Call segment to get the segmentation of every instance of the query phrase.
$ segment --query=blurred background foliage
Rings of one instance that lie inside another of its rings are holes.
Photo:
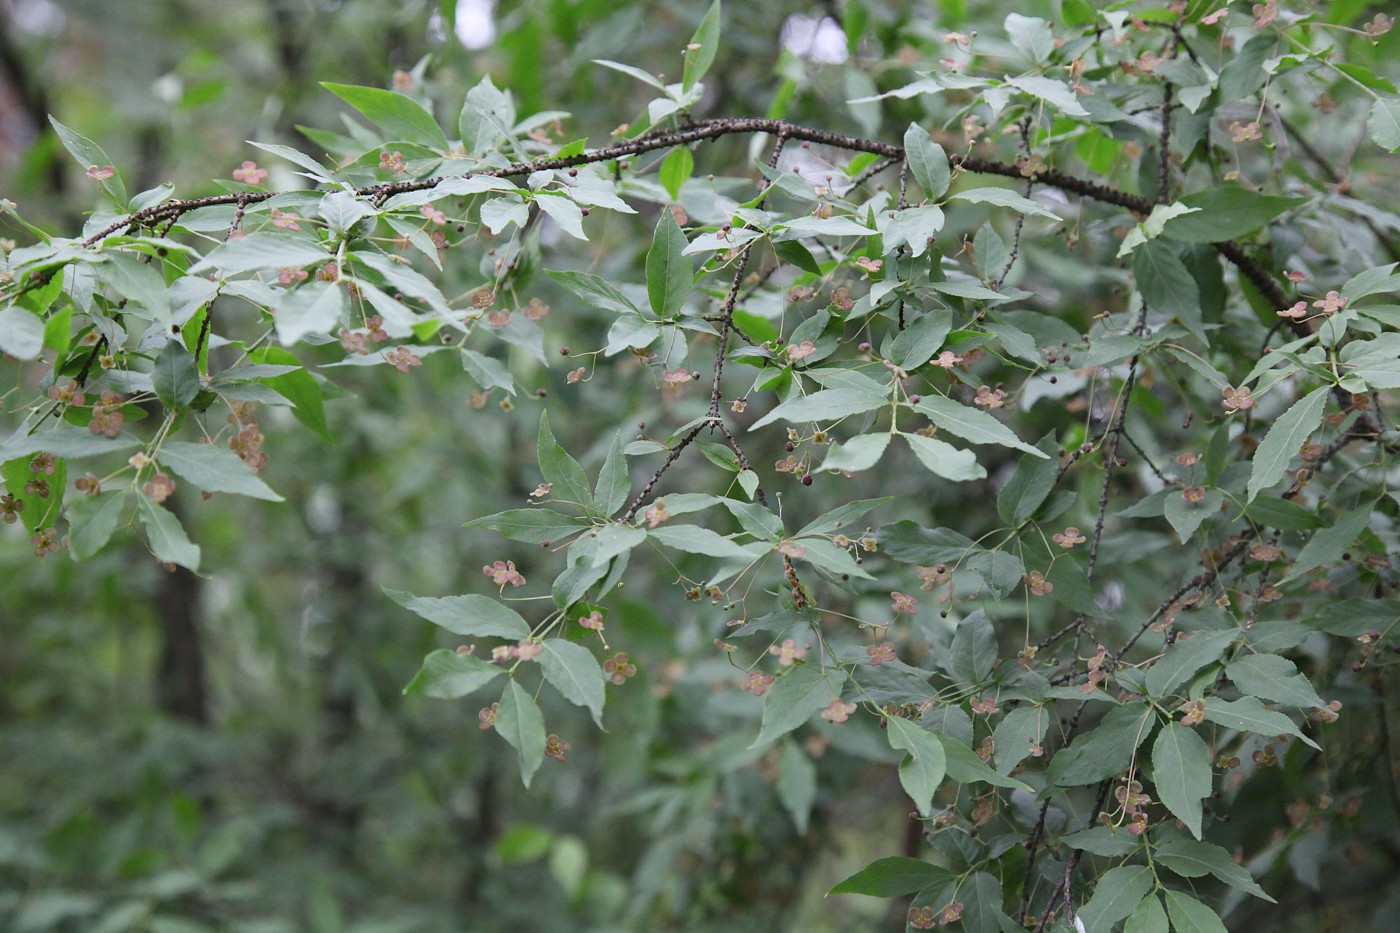
[[[482,564],[509,558],[531,575],[531,551],[461,527],[462,521],[522,503],[537,481],[533,447],[539,408],[525,395],[472,409],[461,371],[443,354],[404,379],[387,367],[331,370],[344,395],[328,408],[334,443],[319,440],[276,411],[266,412],[267,481],[288,499],[283,505],[221,497],[178,504],[203,552],[203,575],[164,571],[134,538],[80,565],[61,556],[37,561],[20,529],[0,526],[0,927],[17,931],[343,931],[635,929],[852,931],[903,928],[903,907],[860,897],[822,898],[830,886],[878,855],[917,850],[919,835],[881,739],[862,727],[812,732],[819,795],[804,833],[778,799],[779,753],[746,753],[757,700],[733,690],[737,674],[712,647],[720,610],[683,599],[673,577],[633,575],[608,624],[642,672],[612,695],[601,736],[574,707],[546,708],[551,728],[574,742],[567,764],[548,763],[528,793],[520,787],[513,754],[477,725],[476,706],[400,696],[427,650],[452,644],[384,597],[381,585],[427,595],[479,589]],[[338,130],[346,108],[316,82],[389,86],[404,71],[449,115],[483,74],[515,93],[521,112],[568,110],[564,137],[599,140],[645,105],[647,88],[589,62],[601,57],[674,74],[705,5],[679,0],[540,0],[377,3],[372,0],[148,0],[0,0],[0,190],[38,224],[76,232],[94,193],[47,127],[47,113],[101,144],[137,190],[168,181],[186,198],[218,191],[210,184],[257,154],[245,140],[309,147],[298,126]],[[998,33],[1006,8],[982,2],[783,2],[726,5],[721,52],[699,113],[716,116],[776,115],[834,130],[894,139],[927,105],[917,99],[849,106],[846,101],[904,85],[946,53],[945,31]],[[1396,866],[1394,783],[1385,779],[1366,723],[1344,720],[1327,745],[1341,749],[1335,767],[1361,793],[1366,815],[1318,833],[1274,892],[1283,906],[1250,922],[1309,930],[1371,917]],[[624,366],[600,372],[554,424],[563,444],[595,468],[616,412],[635,411],[656,426],[682,423],[688,408]],[[1122,275],[1109,264],[1080,266],[1051,243],[1024,246],[1058,271],[1059,301],[1083,329],[1103,304],[1122,307]],[[610,219],[573,258],[597,272],[635,267],[651,228]],[[605,321],[572,315],[553,284],[538,276],[529,287],[555,307],[549,345],[599,346]],[[1297,776],[1282,772],[1250,787],[1265,800],[1239,838],[1268,836],[1298,794]],[[751,153],[742,139],[708,144],[700,171],[744,173]],[[518,383],[566,396],[562,367],[546,370],[514,354]],[[923,478],[891,471],[850,486],[849,498],[912,489]],[[930,510],[963,509],[972,528],[989,505],[936,489],[924,497]],[[1354,192],[1386,190],[1394,171],[1361,165]],[[698,462],[684,489],[723,488],[726,474]],[[1375,49],[1358,42],[1349,61],[1396,54],[1394,34]],[[459,292],[480,283],[478,273],[449,265],[446,281]],[[971,210],[952,220],[947,237],[974,231],[986,215]],[[302,184],[286,164],[272,163],[271,188]],[[1041,0],[1017,10],[1054,19],[1059,5]],[[1110,563],[1142,560],[1144,547],[1107,555]],[[817,512],[791,487],[795,512]],[[1040,431],[1064,426],[1042,409]],[[1315,139],[1325,153],[1347,141]],[[1346,863],[1347,879],[1321,878]]]
[[[568,763],[543,771],[528,794],[520,785],[513,753],[477,725],[476,707],[399,695],[438,635],[383,596],[380,585],[422,593],[464,592],[478,585],[481,564],[506,556],[530,572],[530,553],[461,522],[523,501],[535,484],[535,406],[469,408],[461,369],[433,356],[408,379],[388,368],[338,370],[346,396],[328,407],[335,443],[325,443],[284,419],[267,418],[268,481],[289,500],[282,505],[220,497],[181,504],[182,516],[204,548],[205,576],[163,570],[134,539],[83,564],[35,558],[18,526],[0,526],[0,928],[19,931],[332,931],[654,929],[858,929],[878,922],[889,905],[856,897],[822,902],[824,891],[900,837],[907,808],[892,771],[832,760],[833,776],[854,798],[839,826],[799,836],[771,789],[773,762],[758,762],[704,720],[712,684],[732,678],[701,630],[703,610],[680,600],[670,578],[634,588],[611,618],[643,672],[613,696],[603,736],[570,706],[546,709],[552,728],[576,739]],[[692,3],[544,0],[511,4],[284,0],[108,2],[5,0],[0,8],[0,191],[40,224],[75,231],[93,205],[89,184],[46,127],[49,113],[101,143],[136,190],[171,181],[185,197],[218,191],[209,182],[259,154],[245,139],[307,147],[298,125],[338,130],[345,108],[316,82],[389,86],[395,70],[415,72],[449,112],[484,74],[516,95],[521,113],[565,108],[570,133],[599,137],[640,109],[647,88],[589,62],[608,57],[663,72],[673,67],[704,9]],[[809,4],[733,5],[706,112],[762,115],[772,99],[783,21],[795,11],[818,23],[825,10]],[[571,449],[586,448],[612,414],[651,394],[635,370],[592,382],[585,406],[556,432]],[[846,97],[840,71],[786,57],[782,67],[813,87],[791,116],[826,118],[831,129],[870,130],[834,104]],[[635,261],[635,232],[617,227],[592,246],[622,265]],[[266,160],[278,188],[302,185],[287,164]],[[538,371],[525,384],[563,391],[562,373]],[[598,321],[568,322],[559,310],[552,321],[562,338]]]

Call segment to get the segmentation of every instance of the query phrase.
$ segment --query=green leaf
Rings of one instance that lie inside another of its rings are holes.
[[[1249,628],[1247,635],[1248,644],[1256,651],[1263,653],[1279,653],[1298,646],[1307,641],[1312,632],[1308,626],[1297,620],[1279,620],[1259,621]]]
[[[535,197],[536,204],[565,232],[579,240],[588,240],[582,225],[583,216],[581,210],[573,200],[559,195],[541,194]]]
[[[1171,836],[1156,846],[1153,853],[1154,860],[1180,876],[1187,878],[1195,878],[1210,874],[1231,887],[1272,903],[1277,903],[1254,880],[1248,869],[1236,863],[1228,851],[1217,845],[1180,836]]]
[[[993,733],[996,769],[1000,774],[1009,774],[1017,765],[1031,754],[1034,746],[1040,745],[1046,733],[1051,715],[1043,706],[1023,706],[1012,710],[1005,715]]]
[[[848,99],[847,104],[867,104],[890,98],[905,100],[925,94],[935,94],[944,90],[944,86],[936,78],[928,77],[880,94],[868,94],[864,92],[868,89],[857,86],[847,88],[848,93],[859,93],[863,96]],[[873,163],[867,162],[859,168],[853,167],[862,162],[861,158],[853,159],[847,169],[848,176],[853,177],[863,168]],[[988,83],[979,79],[967,79],[976,82],[976,86],[980,87]],[[850,8],[843,6],[843,10]]]
[[[825,534],[847,526],[849,522],[855,521],[874,509],[893,501],[894,497],[883,497],[878,499],[858,500],[847,503],[823,514],[806,525],[797,532],[796,536]]]
[[[484,528],[496,531],[508,539],[536,544],[548,541],[556,543],[589,526],[579,519],[544,508],[507,510],[467,522],[463,527],[470,528]]]
[[[501,667],[468,654],[460,654],[452,650],[443,649],[433,651],[426,656],[417,675],[402,689],[405,696],[418,694],[441,699],[456,699],[469,695],[505,673]]]
[[[1209,243],[1238,238],[1259,229],[1287,210],[1304,203],[1307,199],[1265,195],[1237,186],[1223,186],[1185,196],[1178,202],[1197,210],[1170,218],[1163,227],[1163,236],[1182,242]]]
[[[483,203],[479,209],[480,222],[494,235],[500,235],[505,227],[513,223],[523,231],[530,218],[528,206],[523,200],[517,197],[492,198]],[[546,270],[551,276],[555,276],[554,272]]]
[[[775,786],[780,802],[791,817],[798,832],[805,834],[808,829],[811,811],[817,794],[817,774],[815,765],[795,741],[785,741],[779,757],[777,778]]]
[[[1204,667],[1220,659],[1239,634],[1233,630],[1195,632],[1188,638],[1178,638],[1148,672],[1145,679],[1145,685],[1148,695],[1154,699],[1160,699],[1166,696],[1185,680],[1193,676]]]
[[[1061,554],[1052,564],[1045,576],[1047,581],[1052,585],[1051,598],[1062,605],[1076,612],[1095,618],[1109,618],[1109,613],[1095,601],[1085,568],[1073,559]]]
[[[1244,657],[1232,662],[1226,666],[1226,675],[1243,693],[1264,700],[1305,708],[1325,708],[1325,703],[1317,694],[1309,681],[1298,670],[1292,661],[1278,655],[1263,655],[1257,654]]]
[[[1227,928],[1214,910],[1192,897],[1174,890],[1164,889],[1163,894],[1174,933],[1227,933]]]
[[[970,451],[956,448],[940,440],[917,434],[900,433],[922,465],[937,475],[952,481],[967,481],[985,478],[987,472],[977,461],[975,455]]]
[[[1361,380],[1371,389],[1387,389],[1400,388],[1400,334],[1386,333],[1372,340],[1353,340],[1342,349],[1341,359],[1348,382]],[[1371,309],[1363,307],[1362,314]]]
[[[1032,790],[1026,783],[999,773],[988,766],[974,751],[961,741],[948,735],[935,731],[944,748],[947,775],[956,782],[964,785],[982,782],[995,786],[1024,790],[1028,792]]]
[[[16,457],[0,464],[0,478],[4,478],[4,489],[10,490],[10,496],[17,500],[7,518],[19,518],[22,527],[38,531],[42,528],[56,527],[67,486],[67,462],[60,459],[53,464],[53,475],[47,474],[48,490],[30,489],[29,484],[35,477],[31,457]]]
[[[1096,727],[1078,737],[1070,746],[1055,757],[1050,772],[1051,779],[1061,787],[1089,784],[1114,777],[1129,767],[1137,749],[1151,732],[1155,714],[1149,704],[1139,701],[1121,705],[1110,710]],[[1063,758],[1064,764],[1057,767]]]
[[[878,231],[850,217],[843,216],[821,217],[807,215],[785,220],[779,225],[782,231],[779,239],[834,237],[864,237],[876,235]]]
[[[593,59],[594,63],[629,76],[648,85],[661,92],[665,93],[665,84],[656,77],[641,69],[615,61],[603,59]]]
[[[889,404],[888,395],[864,389],[837,388],[820,390],[809,395],[795,397],[779,405],[752,425],[749,430],[754,430],[778,420],[785,420],[792,423],[819,421],[830,421],[873,410]]]
[[[789,240],[773,243],[776,256],[783,262],[796,266],[806,272],[816,275],[821,275],[821,268],[811,253],[803,244],[796,240]],[[750,333],[751,337],[756,336]]]
[[[1371,138],[1380,146],[1391,152],[1400,152],[1400,99],[1378,98],[1370,109],[1367,123]]]
[[[325,417],[322,391],[315,378],[301,367],[300,362],[293,354],[279,347],[264,347],[249,352],[249,358],[257,364],[295,366],[294,371],[273,377],[267,377],[260,380],[293,403],[295,417],[319,436],[328,441],[333,439]]]
[[[229,449],[206,444],[169,441],[160,447],[158,454],[159,463],[200,489],[209,492],[231,493],[269,501],[283,501],[283,497],[279,495],[257,476],[239,456]]]
[[[413,143],[444,152],[449,146],[445,135],[431,114],[413,99],[396,92],[377,88],[321,82],[322,86],[349,104],[383,130],[387,136],[385,142],[400,141]]]
[[[752,499],[755,495],[758,489],[760,481],[758,476],[752,469],[747,470],[741,470],[737,475],[737,479],[745,494]]]
[[[938,563],[958,564],[968,552],[976,547],[974,541],[948,528],[929,529],[918,526],[907,520],[881,527],[880,533],[881,550],[896,560],[909,564],[932,565]]]
[[[965,567],[976,572],[988,587],[992,595],[999,599],[1004,598],[1021,585],[1026,571],[1023,562],[1013,554],[1006,550],[978,549],[969,555]]]
[[[415,313],[404,303],[364,279],[352,279],[356,288],[388,326],[399,332],[413,328],[420,321]],[[385,355],[381,353],[359,357],[368,364],[376,364],[386,361]],[[313,319],[325,314],[324,305],[322,309],[307,309]],[[510,325],[514,325],[519,318],[511,317]],[[292,333],[286,336],[295,336],[295,328]],[[278,341],[288,344],[284,338]]]
[[[592,566],[596,567],[607,563],[616,557],[631,550],[645,541],[648,535],[646,529],[624,524],[609,524],[591,533],[596,545],[591,560]]]
[[[385,587],[382,592],[401,606],[454,634],[479,637],[498,637],[519,641],[530,636],[531,628],[520,615],[495,599],[477,594],[442,597],[420,597]]]
[[[1221,490],[1213,488],[1206,490],[1201,501],[1189,502],[1181,489],[1172,489],[1165,498],[1163,505],[1163,513],[1183,544],[1189,541],[1204,522],[1211,517],[1218,514],[1224,497]]]
[[[280,343],[284,346],[291,346],[309,334],[332,334],[345,316],[347,304],[346,291],[338,284],[317,281],[283,292],[275,307],[274,322]]]
[[[691,255],[731,251],[763,237],[765,233],[756,229],[745,227],[735,227],[726,233],[715,231],[697,236],[684,251],[684,255]]]
[[[1277,36],[1268,34],[1267,30],[1256,35],[1237,50],[1220,71],[1217,96],[1218,103],[1224,104],[1252,95],[1264,86],[1270,75],[1263,67],[1264,62],[1275,55],[1278,44]]]
[[[0,463],[39,452],[47,452],[61,459],[79,459],[108,454],[123,452],[141,445],[137,439],[125,436],[110,438],[92,433],[88,430],[65,424],[48,431],[29,433],[22,427],[0,444]]]
[[[1038,65],[1046,62],[1054,49],[1054,38],[1048,21],[1038,17],[1030,17],[1015,13],[1006,15],[1003,26],[1013,45],[1025,54],[1031,63]]]
[[[551,596],[557,607],[566,609],[584,597],[590,588],[609,575],[610,565],[607,560],[594,564],[593,557],[598,551],[596,539],[584,535],[572,544],[569,551],[569,565],[556,577],[551,586]],[[625,569],[625,555],[620,562]]]
[[[537,658],[546,680],[569,702],[589,710],[596,725],[602,730],[602,714],[605,701],[605,680],[603,670],[591,651],[581,645],[559,638],[543,640],[543,651]]]
[[[868,20],[868,12],[865,6],[864,0],[848,0],[841,7],[842,27],[847,39],[847,45],[848,55],[854,56],[865,31]]]
[[[515,105],[509,94],[495,87],[489,75],[482,78],[467,94],[463,107],[459,114],[458,129],[463,144],[472,154],[481,154],[509,142],[513,139],[512,127],[515,123]]]
[[[201,388],[200,377],[193,357],[180,341],[171,339],[162,349],[155,361],[152,373],[152,381],[155,393],[168,412],[189,404]]]
[[[914,893],[933,883],[951,880],[953,876],[948,870],[918,859],[899,856],[893,856],[877,860],[844,880],[831,889],[828,894],[858,894],[883,898],[896,897]]]
[[[463,176],[450,176],[442,179],[430,190],[439,196],[480,194],[489,191],[519,192],[523,190],[509,179],[485,174],[476,174]]]
[[[61,143],[85,173],[92,168],[102,169],[112,166],[111,160],[98,144],[82,136],[50,116],[49,121],[58,136]],[[126,189],[120,175],[114,169],[111,177],[99,180],[101,187],[118,208],[125,208],[127,201]]]
[[[1089,113],[1079,102],[1074,91],[1069,85],[1057,80],[1036,76],[1021,76],[1006,79],[1006,84],[1046,102],[1069,117],[1090,117]]]
[[[534,775],[543,761],[546,738],[542,714],[528,692],[523,689],[515,680],[511,680],[501,696],[496,716],[495,729],[518,751],[521,777],[524,785],[528,788]]]
[[[1250,503],[1245,513],[1246,517],[1260,525],[1285,531],[1302,531],[1316,529],[1320,524],[1320,520],[1313,511],[1292,501],[1279,498],[1266,497],[1256,499]]]
[[[137,497],[139,517],[146,531],[148,542],[155,557],[162,562],[173,563],[193,571],[198,571],[201,549],[190,541],[178,518],[170,511],[143,495]]]
[[[188,270],[189,274],[196,275],[216,270],[224,276],[265,269],[299,268],[329,260],[331,256],[313,241],[303,236],[268,232],[253,232],[219,245]]]
[[[115,491],[96,496],[78,496],[70,498],[66,505],[65,516],[68,522],[70,539],[69,550],[72,557],[77,560],[86,560],[96,554],[107,544],[127,513],[132,493],[125,491]]]
[[[933,797],[946,772],[946,754],[942,744],[935,735],[916,723],[892,715],[885,720],[887,739],[892,749],[907,751],[898,769],[901,784],[921,815],[928,817],[932,812]]]
[[[735,516],[748,534],[759,540],[775,544],[780,540],[784,529],[780,518],[767,508],[759,504],[726,498],[721,500],[722,504]]]
[[[943,345],[951,329],[952,318],[950,313],[942,311],[931,311],[924,314],[896,335],[889,348],[888,355],[890,362],[911,373],[928,361]]]
[[[1192,729],[1177,722],[1168,722],[1159,732],[1152,751],[1153,780],[1159,800],[1178,818],[1197,839],[1201,838],[1202,799],[1210,794],[1212,788],[1210,759],[1208,746]]]
[[[996,206],[1007,207],[1027,215],[1044,217],[1053,220],[1061,220],[1058,215],[1036,202],[1005,188],[982,187],[958,191],[952,194],[951,198],[966,201],[970,203],[988,203]]]
[[[324,181],[329,181],[332,176],[332,172],[318,161],[296,149],[282,145],[261,143],[249,140],[249,144],[261,150],[277,156],[305,168],[317,178]]]
[[[1283,582],[1289,582],[1316,568],[1336,563],[1367,526],[1374,512],[1375,503],[1366,503],[1339,518],[1333,526],[1315,532],[1296,558],[1293,566]]]
[[[546,270],[548,275],[590,307],[603,311],[620,314],[640,314],[639,309],[612,285],[599,276],[590,273],[578,272],[561,272]]]
[[[738,473],[741,469],[737,455],[729,446],[712,441],[700,440],[695,443],[704,457],[716,466],[731,473]]]
[[[682,253],[689,243],[670,210],[662,210],[645,263],[645,270],[649,300],[652,311],[660,318],[670,318],[680,311],[693,288],[694,274],[691,260]]]
[[[481,389],[486,390],[498,387],[505,389],[510,395],[516,395],[516,390],[512,375],[507,365],[500,360],[463,347],[461,352],[464,370]]]
[[[1123,933],[1169,933],[1168,919],[1159,897],[1154,894],[1149,894],[1136,907],[1124,923]]]
[[[894,249],[902,245],[907,245],[912,256],[916,258],[923,256],[928,249],[934,236],[943,228],[946,218],[941,208],[931,205],[924,205],[891,212],[881,212],[877,219],[877,225],[883,237],[886,250]]]
[[[166,284],[156,266],[128,253],[114,253],[108,261],[97,268],[99,275],[118,294],[127,300],[124,310],[167,327],[170,320],[170,302]]]
[[[1342,287],[1341,294],[1352,301],[1375,294],[1392,294],[1400,290],[1400,275],[1395,272],[1400,263],[1392,263],[1385,265],[1368,268],[1349,279]]]
[[[317,208],[317,214],[326,221],[330,230],[339,236],[345,236],[361,219],[377,214],[377,210],[352,191],[339,190],[328,193],[321,200]]]
[[[1329,60],[1329,64],[1339,72],[1353,78],[1361,84],[1370,89],[1393,94],[1397,92],[1397,85],[1390,80],[1375,73],[1372,69],[1360,64],[1338,61],[1334,63]],[[1332,22],[1349,22],[1352,14],[1347,13],[1345,7],[1333,8],[1333,16],[1339,16],[1343,19],[1332,19]]]
[[[1195,278],[1170,246],[1159,240],[1153,239],[1145,242],[1132,253],[1133,272],[1144,301],[1150,310],[1178,321],[1205,343],[1207,338],[1202,326],[1201,300]]]
[[[1127,918],[1142,900],[1154,890],[1156,883],[1150,867],[1145,865],[1127,865],[1110,869],[1100,876],[1094,888],[1094,893],[1090,900],[1078,910],[1077,915],[1088,933],[1109,933],[1116,923]]]
[[[603,351],[606,356],[612,356],[629,349],[642,349],[654,342],[661,334],[661,329],[655,324],[642,318],[639,314],[623,314],[615,318],[608,332],[608,342]]]
[[[1387,630],[1400,621],[1400,599],[1381,599],[1370,596],[1328,602],[1316,609],[1314,613],[1304,619],[1309,626],[1330,634],[1354,638],[1373,630]]]
[[[620,432],[615,434],[613,443],[609,448],[604,463],[600,471],[594,492],[594,500],[599,510],[606,516],[611,516],[627,503],[631,487],[629,471],[621,440]]]
[[[835,576],[843,575],[863,579],[875,579],[857,563],[846,549],[839,547],[825,537],[809,537],[795,538],[795,542],[803,549],[798,558]]]
[[[1256,450],[1252,459],[1253,466],[1247,489],[1247,502],[1252,502],[1262,490],[1272,487],[1284,474],[1288,465],[1310,436],[1321,424],[1323,411],[1331,388],[1325,386],[1314,390],[1292,406],[1278,418]]]
[[[0,351],[21,360],[33,360],[39,356],[44,346],[45,326],[43,320],[37,315],[17,305],[11,305],[0,310]]]
[[[998,933],[1021,929],[1020,925],[1011,920],[1001,909],[1004,899],[1001,884],[995,876],[985,871],[977,871],[963,881],[958,897],[964,904],[962,928],[966,933]]]
[[[765,696],[762,723],[759,734],[749,748],[754,749],[765,747],[777,739],[804,724],[813,714],[829,705],[832,700],[838,698],[846,676],[843,670],[835,668],[823,670],[816,663],[801,663],[777,678]]]
[[[856,472],[867,470],[875,466],[883,455],[889,444],[891,436],[888,432],[860,435],[842,444],[830,447],[827,456],[819,469],[826,470]]]
[[[997,497],[997,510],[1003,520],[1019,526],[1029,519],[1040,507],[1053,489],[1058,472],[1058,465],[1045,451],[1032,449],[1038,458],[1027,456],[1020,459],[1011,478],[1002,488]],[[1052,449],[1056,439],[1052,435],[1041,442],[1041,446]]]
[[[975,685],[986,683],[997,661],[997,647],[996,634],[986,613],[979,610],[961,621],[955,630],[948,658],[948,669],[955,679],[964,684]]]
[[[905,157],[911,172],[929,200],[939,200],[947,191],[950,179],[950,168],[947,156],[941,145],[933,142],[928,131],[912,122],[904,134]]]
[[[1139,850],[1143,844],[1142,838],[1134,836],[1125,831],[1120,831],[1104,825],[1100,825],[1090,829],[1076,832],[1061,838],[1061,842],[1075,849],[1106,857],[1119,857],[1131,855]]]
[[[548,412],[542,411],[538,436],[537,449],[538,460],[544,480],[552,486],[551,496],[559,500],[591,509],[594,503],[586,475],[579,463],[556,442],[548,421]]]
[[[679,201],[682,187],[691,176],[694,169],[694,157],[688,148],[681,146],[673,149],[663,160],[658,171],[658,179],[673,201]],[[670,210],[662,213],[669,214]]]
[[[1049,454],[1020,440],[1011,430],[986,412],[959,403],[945,396],[937,395],[925,395],[913,408],[926,416],[940,429],[975,444],[996,444],[1024,451],[1037,458],[1053,459]]]
[[[373,270],[392,288],[411,298],[422,300],[434,311],[442,315],[454,315],[436,284],[420,272],[380,251],[372,249],[358,249],[348,255],[357,264]],[[526,320],[522,317],[516,320]]]
[[[701,21],[685,50],[682,83],[683,92],[689,92],[706,74],[714,62],[718,49],[721,30],[721,0],[714,0]]]
[[[1010,260],[1010,249],[988,221],[982,224],[974,238],[974,261],[980,277],[985,281],[995,281],[1001,276]],[[1039,360],[1038,352],[1032,342],[1031,349]]]
[[[677,550],[717,558],[748,561],[755,559],[750,552],[735,542],[701,526],[680,524],[682,525],[664,525],[650,531],[649,536],[659,543]]]
[[[1205,719],[1231,729],[1267,736],[1289,734],[1297,737],[1313,748],[1320,747],[1303,733],[1290,717],[1276,711],[1269,710],[1256,697],[1246,696],[1232,702],[1209,696],[1205,701]]]

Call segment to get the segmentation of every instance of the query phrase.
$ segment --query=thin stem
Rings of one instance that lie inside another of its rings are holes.
[[[632,522],[641,505],[646,501],[663,475],[680,456],[684,449],[692,443],[709,422],[703,420],[691,429],[670,451],[666,459],[656,470],[623,514],[620,520],[624,524]]]

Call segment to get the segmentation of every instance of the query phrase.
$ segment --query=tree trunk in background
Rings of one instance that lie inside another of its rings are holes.
[[[199,578],[184,567],[177,567],[162,578],[156,596],[156,604],[160,619],[162,640],[155,681],[155,693],[159,708],[171,716],[201,725],[207,724],[209,717],[203,646],[196,618],[201,586]]]

